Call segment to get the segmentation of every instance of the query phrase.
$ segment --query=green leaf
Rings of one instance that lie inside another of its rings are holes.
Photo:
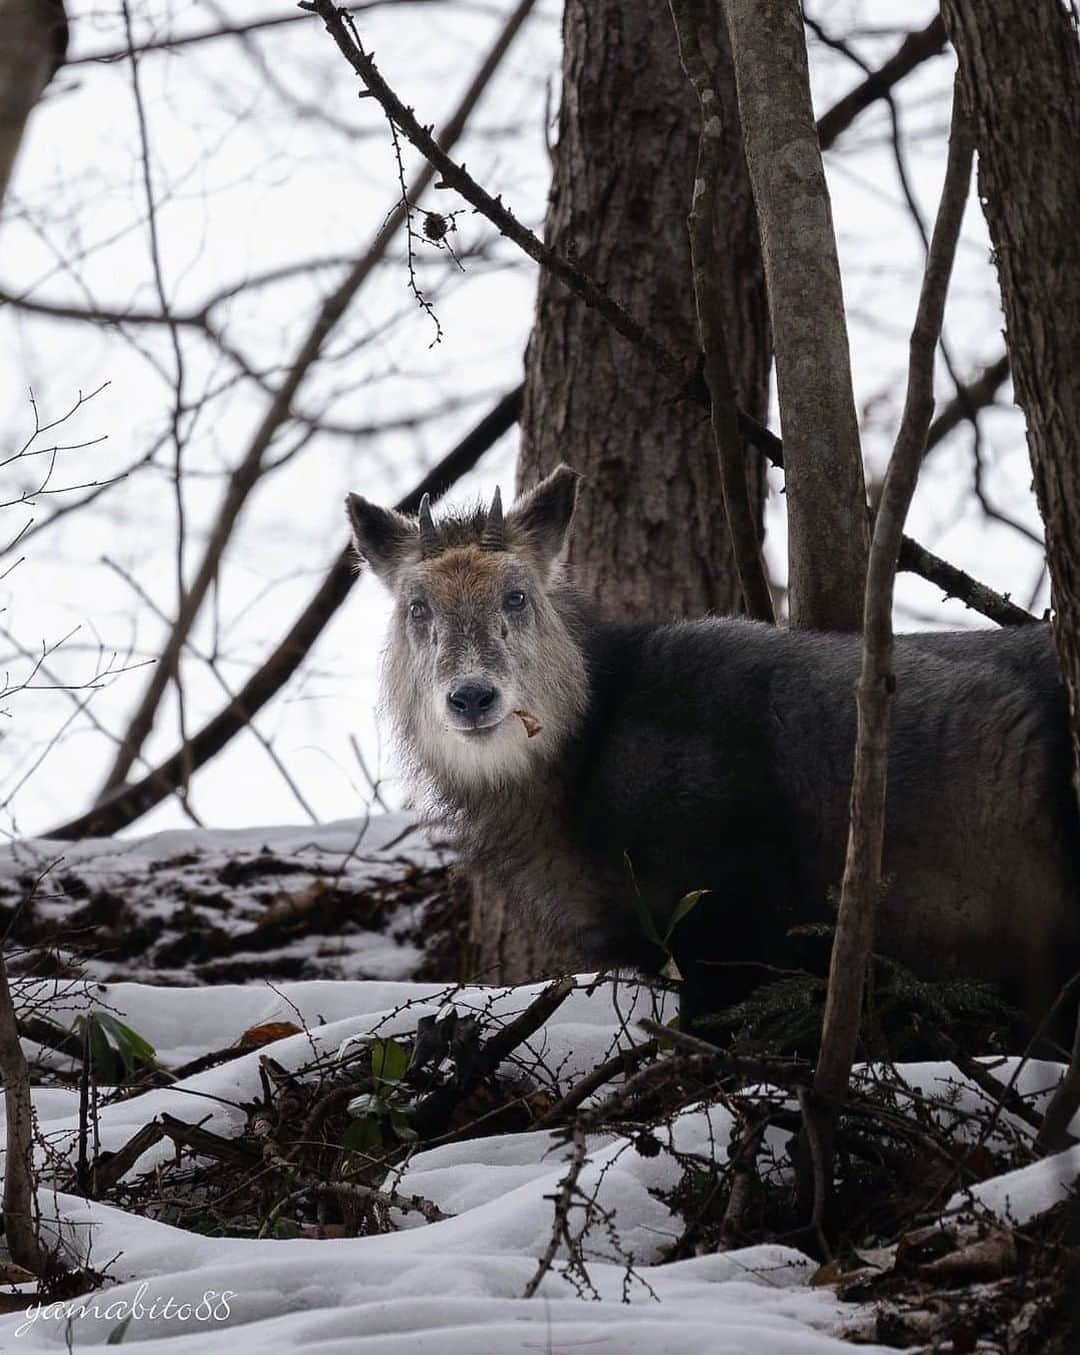
[[[93,1011],[76,1017],[73,1028],[79,1035],[89,1040],[90,1054],[94,1073],[99,1082],[115,1084],[148,1068],[156,1067],[156,1052],[151,1044],[131,1028],[110,1013],[102,1011]]]
[[[376,1082],[400,1082],[404,1077],[408,1066],[409,1056],[404,1046],[391,1039],[382,1039],[374,1042],[372,1046],[371,1062],[372,1074]]]
[[[700,889],[689,892],[680,899],[674,910],[664,938],[665,947],[669,942],[676,928],[695,907],[703,896],[711,891]]]
[[[342,1136],[342,1146],[356,1151],[368,1153],[381,1150],[383,1146],[383,1132],[380,1119],[376,1116],[366,1116],[352,1121],[346,1128]]]
[[[135,1313],[131,1313],[118,1324],[110,1333],[106,1341],[107,1345],[118,1345],[122,1343]]]
[[[629,853],[624,851],[624,859],[633,887],[632,899],[640,931],[647,939],[659,948],[666,950],[665,942],[659,933],[652,915],[640,893],[637,883]]]
[[[140,1066],[153,1066],[156,1062],[156,1051],[150,1043],[129,1026],[108,1012],[98,1012],[94,1015],[127,1066],[134,1068]]]
[[[73,1028],[82,1039],[88,1053],[90,1069],[97,1083],[113,1085],[122,1080],[122,1064],[109,1041],[105,1032],[97,1020],[95,1012],[75,1018]]]

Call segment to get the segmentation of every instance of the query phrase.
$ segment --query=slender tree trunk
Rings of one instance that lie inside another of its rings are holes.
[[[569,554],[577,583],[610,613],[629,619],[739,612],[740,588],[726,528],[720,470],[708,413],[698,403],[673,398],[669,380],[547,272],[542,272],[528,353],[518,484],[526,489],[564,459],[585,475]],[[695,94],[681,66],[668,7],[645,0],[565,0],[563,90],[545,241],[568,254],[689,366],[699,349],[687,219],[691,204],[701,122]],[[722,176],[716,215],[723,233],[716,259],[716,286],[726,301],[727,339],[735,397],[744,410],[762,419],[767,409],[770,356],[764,276],[727,51],[711,64],[721,72]],[[501,893],[475,879],[472,936],[477,975],[515,982],[577,963],[575,956],[547,948]],[[752,514],[760,532],[765,473],[756,453],[747,462]],[[711,33],[724,33],[718,7]]]
[[[45,1262],[45,1257],[37,1236],[37,1228],[33,1150],[33,1111],[28,1070],[20,1043],[4,958],[0,952],[0,1078],[3,1082],[6,1119],[6,1136],[3,1167],[3,1224],[7,1251],[14,1262],[32,1272],[40,1274]]]
[[[63,0],[0,0],[0,203],[1,207],[29,115],[63,60],[67,48],[68,32]],[[13,1262],[36,1274],[43,1269],[46,1258],[38,1240],[33,1153],[33,1111],[28,1070],[19,1039],[15,1009],[11,997],[5,959],[0,948],[0,1080],[3,1084],[6,1126],[4,1149],[2,1214],[6,1248]]]
[[[870,547],[864,610],[864,634],[861,672],[857,690],[858,720],[848,839],[814,1091],[822,1098],[816,1126],[806,1125],[805,1147],[813,1140],[818,1146],[818,1171],[810,1170],[802,1153],[801,1195],[817,1194],[812,1213],[818,1227],[831,1186],[837,1103],[847,1091],[861,1026],[866,969],[871,957],[877,907],[882,887],[882,859],[885,840],[886,792],[891,710],[896,685],[892,620],[894,587],[905,522],[925,454],[933,410],[935,357],[941,334],[946,298],[970,187],[973,145],[958,93],[954,93],[947,168],[910,343],[907,391],[902,418],[882,489]],[[804,1115],[816,1114],[810,1102],[804,1104]]]
[[[740,591],[724,521],[720,471],[707,413],[689,401],[672,399],[670,386],[648,361],[547,273],[540,276],[535,324],[528,351],[518,484],[526,488],[564,459],[585,475],[569,556],[579,585],[621,617],[689,616],[740,611]],[[643,0],[565,0],[563,95],[545,240],[570,255],[674,352],[692,363],[698,344],[687,221],[697,157],[700,120],[694,92],[681,67],[673,25],[666,7]],[[753,205],[743,156],[730,60],[719,64],[724,173],[717,215],[725,231],[716,260],[717,286],[727,301],[728,341],[736,400],[749,414],[765,416],[770,358],[763,274]],[[748,466],[754,515],[760,524],[764,472],[756,454]],[[719,8],[713,5],[717,38],[723,31]]]
[[[748,161],[759,219],[775,345],[789,522],[789,605],[792,624],[826,630],[860,630],[868,544],[858,424],[852,388],[848,339],[830,201],[810,96],[805,38],[799,0],[722,0],[733,56]]]
[[[958,56],[960,83],[972,118],[979,161],[979,191],[993,246],[1006,320],[1006,336],[1017,401],[1024,410],[1037,499],[1045,526],[1055,634],[1060,668],[1068,690],[1074,757],[1080,768],[1080,365],[1080,48],[1075,5],[1070,10],[1059,0],[998,0],[993,6],[970,0],[942,0],[943,19]],[[1060,1147],[1065,1127],[1080,1103],[1080,1014],[1071,1070],[1048,1110],[1042,1143]]]

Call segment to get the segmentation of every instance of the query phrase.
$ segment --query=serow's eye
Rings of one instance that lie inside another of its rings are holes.
[[[409,613],[413,620],[421,620],[426,619],[429,615],[429,609],[426,603],[418,599],[409,603]]]
[[[519,611],[523,609],[525,605],[526,599],[525,593],[520,590],[512,590],[506,594],[503,605],[506,610],[511,611]]]

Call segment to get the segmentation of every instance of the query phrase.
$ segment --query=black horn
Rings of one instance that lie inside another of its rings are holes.
[[[437,544],[435,528],[431,512],[430,495],[425,493],[421,500],[418,513],[419,533],[421,549],[421,558],[428,559],[437,554]]]
[[[505,551],[505,531],[500,488],[497,487],[485,523],[481,537],[481,548],[488,551]]]

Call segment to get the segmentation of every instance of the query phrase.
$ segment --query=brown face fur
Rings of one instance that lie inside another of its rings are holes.
[[[558,559],[573,508],[576,475],[562,467],[511,509],[493,547],[485,511],[446,518],[423,535],[418,523],[350,496],[349,507],[357,548],[395,595],[396,605],[384,666],[383,697],[407,757],[443,800],[459,800],[470,788],[502,783],[527,775],[537,760],[552,756],[580,721],[587,696],[582,657],[550,594],[561,583]]]

